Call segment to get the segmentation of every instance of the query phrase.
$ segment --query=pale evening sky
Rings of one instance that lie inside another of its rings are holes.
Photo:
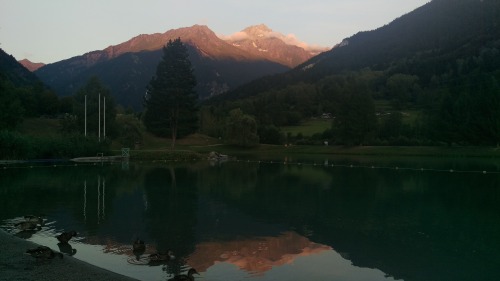
[[[191,26],[197,24],[206,25],[217,34],[228,36],[252,25],[265,24],[274,31],[297,38],[302,41],[312,45],[331,47],[357,32],[375,29],[429,2],[429,0],[251,0],[244,1],[216,0],[185,0],[181,1],[165,0],[38,0],[0,0],[0,48],[18,60],[26,58],[34,62],[51,63],[124,42],[140,34],[164,33],[168,30]]]

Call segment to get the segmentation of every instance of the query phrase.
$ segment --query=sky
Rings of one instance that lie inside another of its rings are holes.
[[[52,63],[121,43],[141,34],[163,33],[169,30],[198,24],[207,26],[219,36],[230,36],[252,25],[265,24],[272,30],[313,46],[331,47],[360,31],[372,30],[389,23],[393,20],[429,2],[429,0],[249,0],[243,1],[227,0],[78,0],[0,0],[0,48],[18,60],[26,58],[33,62]]]

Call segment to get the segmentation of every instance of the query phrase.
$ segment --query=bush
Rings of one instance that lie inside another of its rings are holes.
[[[283,144],[284,140],[284,136],[281,132],[276,126],[271,125],[269,126],[265,126],[259,129],[259,133],[260,143],[267,144]]]
[[[26,159],[27,157],[31,157],[35,155],[34,150],[34,145],[31,143],[29,138],[18,133],[5,130],[0,131],[0,159]]]

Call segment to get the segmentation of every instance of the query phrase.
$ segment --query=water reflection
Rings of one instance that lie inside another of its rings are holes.
[[[105,200],[106,184],[105,179],[101,179],[101,175],[98,175],[97,178],[97,213],[97,224],[98,224],[103,220],[105,219]],[[87,219],[87,180],[84,180],[83,185],[83,213],[84,221],[88,220]]]
[[[212,266],[217,263],[222,262],[233,264],[242,270],[261,275],[272,268],[293,263],[298,257],[302,257],[320,253],[324,251],[331,250],[330,246],[323,245],[312,242],[307,238],[292,231],[289,231],[275,237],[255,237],[251,239],[246,239],[227,241],[216,241],[197,243],[194,253],[189,256],[188,264],[202,272],[206,271]]]
[[[276,280],[339,279],[346,280],[496,280],[500,273],[499,240],[500,234],[500,178],[498,174],[433,172],[405,167],[421,167],[445,170],[496,169],[491,163],[459,164],[428,163],[419,159],[414,163],[383,159],[382,163],[370,163],[367,159],[331,160],[321,159],[314,164],[289,158],[271,163],[228,162],[213,166],[204,163],[192,164],[135,165],[131,162],[125,171],[118,165],[63,167],[40,167],[29,169],[8,169],[0,171],[0,214],[4,230],[105,268],[143,280],[164,280],[194,266],[205,280]],[[46,223],[38,229],[22,232],[13,226],[26,214],[46,214]],[[176,259],[156,266],[142,262],[151,254],[169,250],[174,250]],[[79,233],[78,239],[66,245],[58,245],[55,235],[72,229]],[[146,242],[144,253],[133,253],[132,243],[138,236]]]

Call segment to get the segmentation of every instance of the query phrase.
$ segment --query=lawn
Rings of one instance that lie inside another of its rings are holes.
[[[193,134],[176,142],[175,151],[179,152],[184,151],[183,155],[191,156],[190,152],[205,154],[211,151],[216,151],[224,154],[235,155],[252,155],[256,157],[286,154],[316,154],[359,155],[390,156],[394,155],[405,156],[461,157],[475,157],[500,158],[500,148],[496,147],[415,147],[365,146],[354,147],[332,146],[295,146],[285,147],[282,145],[262,145],[252,148],[244,148],[224,145],[223,141],[200,134]],[[32,119],[26,119],[20,127],[20,132],[24,134],[35,136],[53,136],[59,134],[59,119],[34,118]],[[149,154],[144,157],[158,157],[160,153],[172,152],[171,145],[171,140],[168,138],[160,138],[144,131],[142,143],[137,149],[132,148],[136,153]],[[318,119],[312,119],[302,123],[300,126],[291,126],[282,128],[283,132],[295,134],[301,133],[305,136],[310,136],[316,133],[321,133],[326,129],[330,128],[331,120]],[[113,143],[112,149],[119,153],[122,146],[117,143]]]
[[[142,140],[138,147],[139,149],[150,150],[158,150],[171,149],[172,143],[171,138],[166,138],[158,137],[146,131],[143,131],[142,134],[143,139]],[[205,135],[199,134],[193,134],[187,137],[176,140],[176,147],[204,146],[209,146],[214,145],[220,143],[220,141],[214,138]],[[122,146],[118,143],[113,142],[113,149],[117,149]]]
[[[60,119],[40,118],[26,118],[20,126],[18,131],[22,134],[33,136],[55,136],[60,134],[59,129],[60,131]]]
[[[310,119],[303,121],[300,125],[296,126],[290,126],[282,127],[282,131],[286,134],[291,134],[293,137],[300,133],[304,136],[311,136],[317,133],[321,134],[326,130],[330,129],[332,120],[328,119],[314,118],[316,119]]]

